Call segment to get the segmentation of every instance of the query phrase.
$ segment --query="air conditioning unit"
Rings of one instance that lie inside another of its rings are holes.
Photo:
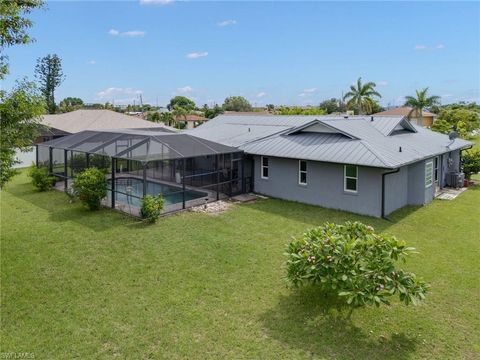
[[[452,172],[448,174],[447,179],[447,185],[451,187],[458,188],[459,188],[463,187],[465,176],[465,174],[461,172]]]

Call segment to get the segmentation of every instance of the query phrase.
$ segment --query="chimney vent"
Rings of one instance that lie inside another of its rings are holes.
[[[371,121],[373,122],[374,121],[374,117],[372,115],[371,117]]]
[[[399,152],[402,152],[402,147],[400,145],[399,150]]]

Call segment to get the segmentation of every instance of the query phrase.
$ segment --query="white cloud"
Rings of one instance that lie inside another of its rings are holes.
[[[92,65],[96,64],[96,61],[94,60],[90,60],[86,62],[88,63],[86,64]]]
[[[129,103],[134,101],[132,100],[138,99],[138,95],[143,94],[143,91],[138,89],[114,87],[110,87],[106,89],[97,93],[97,98],[100,100],[110,101],[114,100],[117,103]]]
[[[115,29],[110,29],[108,33],[112,36],[129,37],[141,37],[145,36],[146,32],[144,31],[135,30],[123,32],[121,32]]]
[[[217,24],[218,26],[223,27],[237,24],[237,21],[235,20],[231,19],[229,20],[225,20],[218,23]]]
[[[419,51],[430,50],[441,50],[445,48],[445,46],[443,43],[439,43],[439,44],[429,47],[431,46],[423,45],[424,44],[415,45],[414,49]]]
[[[193,90],[194,89],[190,86],[184,86],[186,87],[177,88],[177,92],[180,93],[191,93]]]
[[[376,84],[379,86],[387,86],[388,84],[388,82],[384,80],[380,81],[379,80]]]
[[[303,93],[313,93],[317,91],[317,88],[307,88],[309,89],[305,89],[304,88]]]
[[[186,57],[190,59],[195,59],[208,56],[208,52],[193,52],[186,55]]]
[[[141,0],[138,2],[142,5],[158,5],[163,6],[161,5],[166,5],[170,4],[174,2],[174,0]]]
[[[265,97],[267,94],[266,92],[258,92],[260,93],[256,94],[256,97],[259,98]]]

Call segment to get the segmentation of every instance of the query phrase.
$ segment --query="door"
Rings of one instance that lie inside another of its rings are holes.
[[[439,171],[440,165],[440,159],[437,155],[434,160],[434,177],[435,193],[437,193],[440,189],[440,169]]]

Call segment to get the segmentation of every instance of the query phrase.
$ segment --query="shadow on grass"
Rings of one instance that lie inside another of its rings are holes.
[[[398,210],[389,215],[388,219],[384,219],[363,215],[356,214],[340,210],[331,209],[285,200],[270,198],[271,199],[255,201],[255,203],[245,204],[242,206],[248,206],[256,210],[268,213],[296,221],[305,223],[312,226],[319,226],[327,222],[342,223],[348,221],[358,221],[373,226],[376,230],[381,232],[385,231],[391,226],[397,222],[401,221],[414,213],[420,207],[408,206]]]
[[[341,359],[404,359],[409,358],[411,353],[416,350],[418,340],[401,333],[385,337],[372,334],[354,324],[348,317],[349,310],[344,303],[340,303],[333,298],[325,296],[317,289],[310,288],[293,291],[290,295],[281,297],[276,307],[263,314],[261,319],[268,337],[275,339],[288,347],[296,348],[306,352],[309,356],[314,357]]]
[[[114,211],[108,209],[102,208],[96,211],[90,211],[78,201],[70,204],[66,195],[61,192],[54,190],[46,192],[40,192],[36,190],[28,183],[20,183],[5,189],[8,193],[17,198],[30,203],[34,206],[46,210],[49,214],[49,219],[53,222],[65,222],[72,221],[81,225],[87,227],[96,232],[104,231],[115,226],[122,226],[131,222],[135,222],[135,220]]]

